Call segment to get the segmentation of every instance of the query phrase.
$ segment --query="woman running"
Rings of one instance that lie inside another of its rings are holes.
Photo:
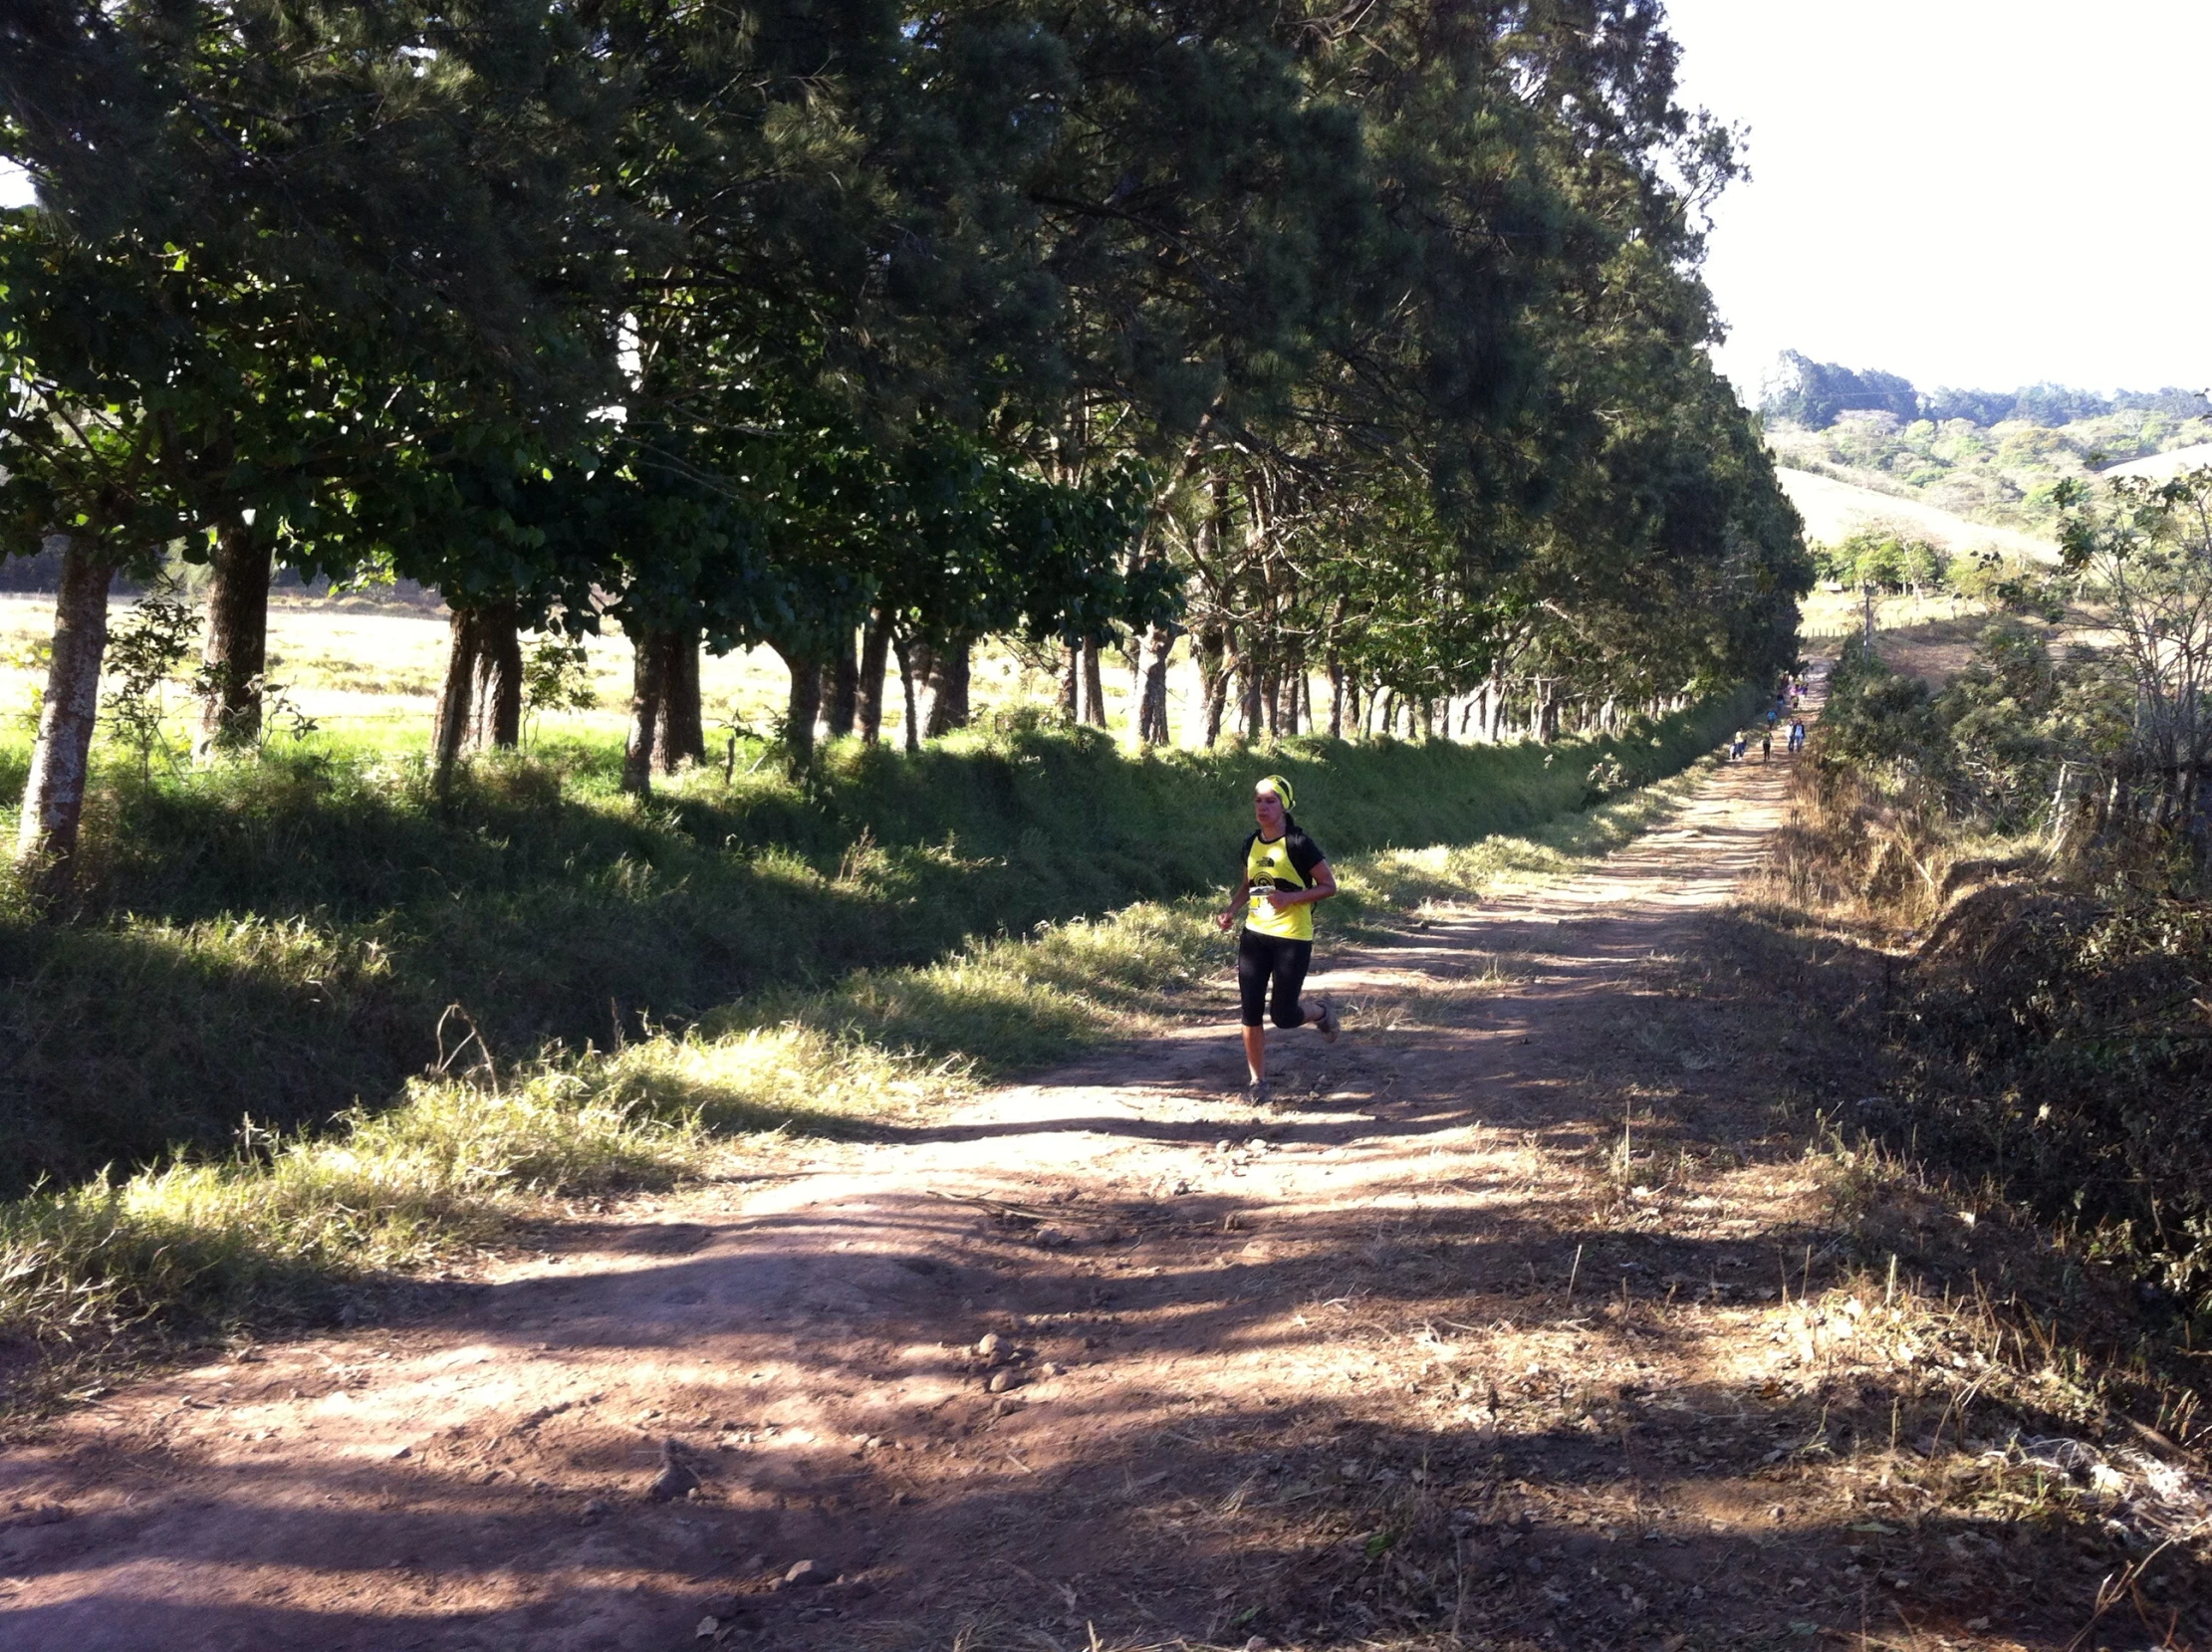
[[[1336,894],[1337,882],[1321,848],[1301,830],[1289,812],[1294,797],[1290,782],[1279,774],[1258,781],[1253,802],[1257,828],[1245,841],[1243,872],[1216,924],[1225,931],[1242,916],[1237,963],[1244,1048],[1250,1078],[1248,1097],[1256,1103],[1267,1101],[1264,1011],[1278,1027],[1288,1029],[1311,1023],[1328,1043],[1336,1042],[1340,1026],[1328,997],[1318,997],[1318,1013],[1310,1014],[1299,999],[1313,951],[1312,904]]]

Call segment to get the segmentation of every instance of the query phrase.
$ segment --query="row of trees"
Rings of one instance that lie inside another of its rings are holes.
[[[1856,531],[1835,546],[1815,544],[1810,553],[1819,579],[1850,588],[1889,591],[1910,590],[1915,593],[1947,586],[1955,562],[1946,552],[1923,538],[1891,529],[1872,527]]]
[[[1066,649],[1070,712],[1097,718],[1101,646],[1117,639],[1143,661],[1140,734],[1166,739],[1166,660],[1186,633],[1205,679],[1207,732],[1318,727],[1304,684],[1326,672],[1331,731],[1479,694],[1493,731],[1656,702],[1786,663],[1809,567],[1763,451],[1702,352],[1715,327],[1698,271],[1703,207],[1735,170],[1726,136],[1673,101],[1674,48],[1649,0],[1288,8],[1227,0],[1163,9],[991,0],[916,11],[881,0],[771,0],[712,10],[649,0],[467,0],[309,8],[272,0],[26,0],[0,19],[0,149],[31,171],[39,200],[0,221],[0,347],[8,356],[0,509],[10,555],[65,537],[52,662],[19,853],[65,869],[77,836],[113,579],[181,550],[210,567],[203,743],[250,745],[262,714],[267,589],[274,566],[346,582],[400,575],[443,592],[454,637],[434,742],[440,763],[518,737],[523,630],[623,628],[636,658],[626,785],[701,755],[698,650],[769,644],[793,673],[785,739],[802,764],[818,732],[877,734],[889,659],[928,689],[930,733],[963,720],[968,652],[980,635],[1013,632]]]
[[[1816,544],[1811,547],[1811,561],[1820,580],[1870,593],[1910,593],[1916,596],[1940,592],[2017,614],[2036,614],[2055,621],[2076,590],[2074,581],[2028,558],[1984,549],[1956,556],[1928,540],[1893,527],[1869,526],[1853,533],[1834,546]]]
[[[2047,381],[2002,391],[1949,387],[1923,391],[1902,375],[1873,369],[1851,369],[1840,363],[1816,361],[1796,351],[1783,351],[1764,376],[1760,408],[1763,415],[1814,430],[1825,429],[1850,414],[1886,414],[1903,424],[1922,419],[1938,423],[1963,419],[1983,428],[2016,419],[2050,427],[2124,411],[2152,412],[2176,420],[2212,415],[2212,396],[2202,390],[2169,386],[2153,391],[2118,391],[2106,394]]]

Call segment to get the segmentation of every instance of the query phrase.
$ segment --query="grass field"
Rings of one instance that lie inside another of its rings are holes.
[[[335,735],[396,749],[426,739],[448,647],[448,626],[439,611],[404,604],[335,603],[279,598],[271,604],[268,672],[300,710]],[[769,730],[786,707],[789,673],[772,650],[756,650],[703,658],[701,686],[711,745],[722,750],[733,729]],[[591,709],[534,716],[525,737],[532,743],[617,734],[626,727],[632,655],[626,639],[614,630],[586,640],[589,676],[599,704]],[[51,633],[52,603],[48,596],[0,592],[0,705],[20,718],[43,681],[43,649]],[[1039,656],[1025,657],[1003,646],[987,644],[977,649],[971,693],[976,716],[1058,700],[1059,684]],[[1180,648],[1170,672],[1170,723],[1180,745],[1197,746],[1202,736],[1197,673]],[[1134,689],[1126,662],[1109,652],[1102,678],[1113,727],[1127,727]],[[886,688],[885,739],[901,743],[903,708],[894,664]],[[1326,708],[1328,684],[1319,678],[1311,687],[1315,703]],[[119,599],[115,620],[122,623],[129,604]],[[177,703],[180,735],[184,707]]]
[[[1970,619],[1987,613],[1985,604],[1947,591],[1922,594],[1897,593],[1878,596],[1876,603],[1876,628],[1883,632],[1929,624]],[[1817,589],[1801,602],[1801,636],[1810,641],[1857,635],[1862,625],[1861,594],[1855,590],[1833,590]]]

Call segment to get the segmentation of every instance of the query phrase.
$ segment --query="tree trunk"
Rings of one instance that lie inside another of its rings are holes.
[[[1329,737],[1333,740],[1342,739],[1346,706],[1345,683],[1345,673],[1341,660],[1333,655],[1329,661],[1328,670],[1331,687],[1331,703]]]
[[[816,727],[823,703],[824,671],[820,662],[795,658],[779,647],[777,651],[784,659],[792,675],[785,722],[784,739],[789,765],[796,771],[810,766],[815,753]]]
[[[456,607],[449,609],[449,640],[448,661],[433,721],[432,744],[434,771],[441,786],[448,778],[463,752],[472,719],[480,637],[471,609]]]
[[[914,741],[928,738],[932,733],[933,700],[937,667],[935,650],[926,642],[915,639],[908,642],[903,660],[910,671],[909,708],[919,707],[911,713]],[[908,749],[919,749],[911,740]]]
[[[872,615],[863,632],[857,689],[856,722],[860,739],[871,745],[880,742],[890,625],[879,611]]]
[[[1060,709],[1070,724],[1082,721],[1082,643],[1069,643],[1062,677]]]
[[[1200,632],[1196,654],[1203,708],[1204,745],[1209,748],[1218,744],[1224,715],[1227,680],[1226,657],[1227,637],[1223,628],[1217,625],[1207,627]]]
[[[914,646],[901,636],[894,639],[893,646],[899,668],[903,709],[903,745],[906,753],[917,753],[920,749],[919,722],[917,712],[914,663],[912,656]]]
[[[1161,624],[1154,627],[1151,634],[1149,654],[1142,673],[1139,700],[1139,738],[1145,745],[1164,746],[1171,743],[1167,709],[1169,667],[1176,631],[1172,625]]]
[[[1263,675],[1261,689],[1267,731],[1270,736],[1280,738],[1284,732],[1285,675],[1281,663],[1275,660]]]
[[[652,767],[663,775],[673,774],[686,763],[697,764],[705,760],[699,631],[689,626],[650,633],[662,657],[662,690],[653,733]]]
[[[520,744],[523,664],[516,603],[507,600],[468,610],[465,617],[474,634],[473,695],[467,714],[466,749],[473,754],[496,748],[512,749]]]
[[[848,737],[853,734],[857,719],[860,688],[860,673],[856,659],[854,637],[849,631],[841,637],[830,669],[826,713],[826,732],[830,738]]]
[[[1238,667],[1243,688],[1243,718],[1247,743],[1257,744],[1263,732],[1264,694],[1264,671],[1260,661],[1256,638],[1248,638],[1247,647]]]
[[[930,705],[925,734],[935,739],[965,726],[970,722],[971,643],[962,637],[943,650],[931,650],[928,678]]]
[[[250,749],[258,743],[263,719],[263,681],[266,670],[268,593],[272,558],[268,546],[256,547],[243,523],[223,527],[211,562],[203,665],[204,693],[196,751],[201,757],[220,750]]]
[[[666,690],[668,655],[657,634],[640,627],[630,632],[633,657],[633,683],[629,730],[621,781],[622,791],[641,798],[649,796],[653,754],[660,727]]]
[[[1105,729],[1108,726],[1103,683],[1100,642],[1094,640],[1087,643],[1084,648],[1085,721],[1098,728]]]
[[[22,806],[15,863],[54,894],[65,889],[73,873],[98,708],[101,673],[108,640],[108,596],[116,563],[101,547],[72,538],[64,552],[55,607],[52,648],[45,695]]]

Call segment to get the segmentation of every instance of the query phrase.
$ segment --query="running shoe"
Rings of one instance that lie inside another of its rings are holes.
[[[1245,1093],[1248,1104],[1258,1106],[1269,1104],[1272,1100],[1271,1085],[1267,1079],[1256,1079],[1248,1082]]]
[[[1325,996],[1319,998],[1320,1012],[1313,1024],[1326,1043],[1333,1044],[1337,1042],[1341,1028],[1332,1000]]]

